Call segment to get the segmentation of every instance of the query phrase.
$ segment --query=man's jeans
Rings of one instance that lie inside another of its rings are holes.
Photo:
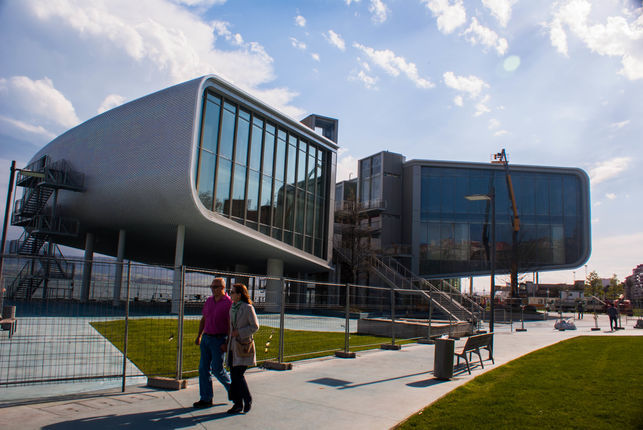
[[[221,350],[221,345],[226,342],[226,338],[222,337],[215,337],[203,335],[200,343],[201,357],[200,355],[199,374],[200,400],[207,401],[212,401],[213,397],[213,388],[210,370],[220,383],[225,387],[226,391],[229,391],[231,379],[228,373],[223,366],[223,360],[224,354]]]

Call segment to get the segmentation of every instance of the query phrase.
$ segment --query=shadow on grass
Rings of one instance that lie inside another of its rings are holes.
[[[127,428],[138,429],[183,428],[195,426],[201,423],[232,417],[224,411],[195,415],[191,415],[195,410],[191,408],[177,408],[175,409],[163,410],[128,414],[124,415],[109,415],[94,417],[84,418],[56,423],[42,427],[42,429],[52,430],[75,429],[91,429],[93,430]],[[216,404],[213,406],[221,406],[225,404]]]

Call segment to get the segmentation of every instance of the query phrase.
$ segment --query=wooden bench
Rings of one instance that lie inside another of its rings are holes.
[[[16,331],[17,320],[15,317],[15,306],[4,306],[2,314],[0,321],[0,327],[4,330],[8,330],[10,339]]]
[[[476,353],[479,357],[482,368],[484,368],[483,361],[481,356],[480,349],[485,349],[489,352],[489,356],[488,360],[491,360],[494,365],[495,363],[492,350],[493,336],[493,331],[492,333],[488,333],[470,336],[461,350],[455,352],[455,354],[458,358],[457,363],[459,365],[460,358],[464,359],[467,366],[468,373],[471,374],[469,363],[472,353]]]

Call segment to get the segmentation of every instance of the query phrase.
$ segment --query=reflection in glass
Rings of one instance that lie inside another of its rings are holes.
[[[229,214],[230,207],[229,206],[231,170],[231,162],[225,159],[219,157],[217,173],[217,180],[215,196],[215,211],[224,214]]]
[[[200,199],[204,206],[212,211],[213,199],[214,173],[214,155],[205,150],[202,150],[200,155],[199,164],[199,174],[197,186],[197,191]]]
[[[234,136],[234,132],[236,112],[236,107],[225,101],[224,105],[221,136],[221,142],[219,150],[219,155],[231,160],[232,160]]]

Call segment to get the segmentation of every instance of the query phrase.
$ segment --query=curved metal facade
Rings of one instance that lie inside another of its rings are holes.
[[[198,198],[194,183],[204,92],[210,87],[258,111],[280,126],[295,130],[318,145],[322,145],[330,151],[328,208],[332,208],[336,145],[303,125],[281,114],[258,100],[214,76],[209,75],[168,88],[123,105],[95,117],[57,137],[34,156],[34,160],[48,154],[52,160],[65,159],[75,170],[85,174],[85,193],[61,192],[58,198],[58,215],[79,219],[81,231],[79,237],[61,244],[83,249],[85,232],[95,233],[95,252],[116,255],[119,229],[127,232],[125,258],[139,261],[169,264],[174,262],[177,225],[185,225],[184,264],[221,268],[242,264],[250,270],[264,271],[268,257],[283,260],[286,270],[310,272],[328,269],[328,259],[322,259],[283,243],[206,209]],[[328,234],[332,234],[331,218],[328,214]],[[327,235],[324,246],[328,247]]]

